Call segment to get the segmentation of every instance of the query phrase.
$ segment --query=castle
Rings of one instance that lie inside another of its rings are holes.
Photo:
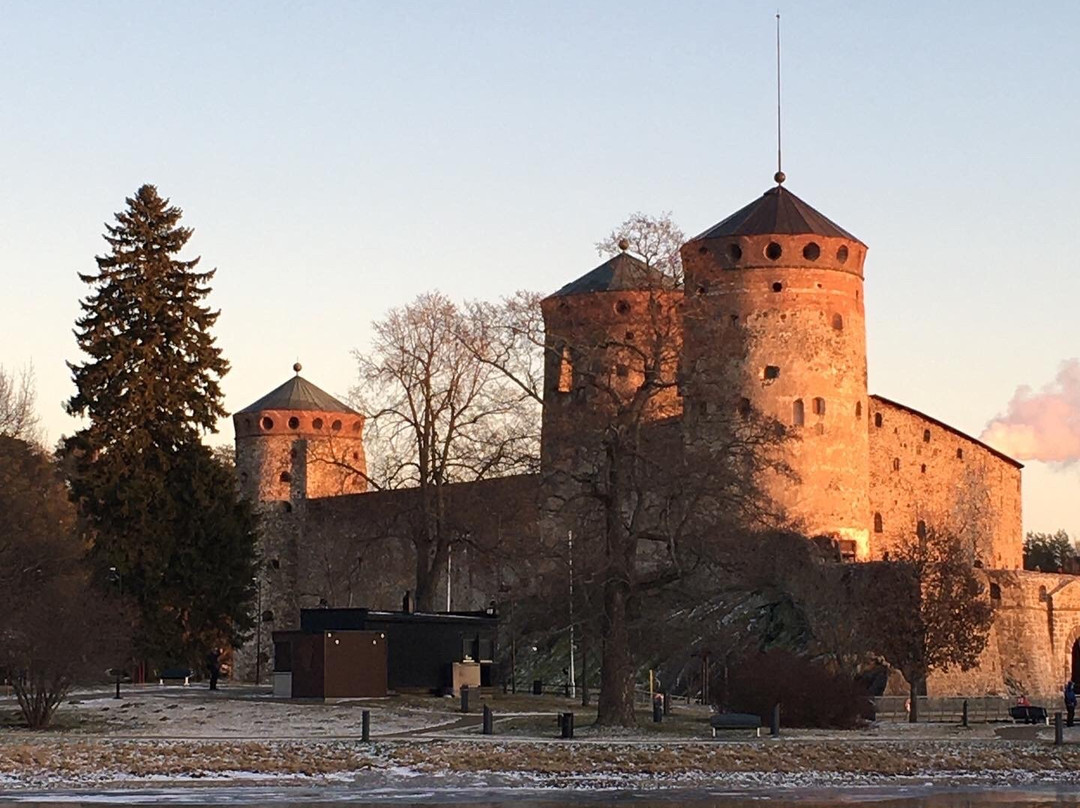
[[[530,540],[544,530],[545,474],[589,462],[587,431],[602,428],[614,402],[640,388],[642,367],[634,361],[651,341],[661,340],[666,351],[653,370],[668,381],[648,402],[644,417],[685,453],[718,438],[732,411],[761,413],[786,425],[797,439],[784,443],[783,454],[792,474],[767,477],[768,494],[804,535],[831,537],[844,560],[858,562],[887,558],[891,548],[937,523],[972,536],[972,551],[997,611],[989,643],[978,670],[931,675],[929,695],[1006,693],[1051,694],[1069,677],[1080,679],[1080,588],[1072,577],[1022,571],[1021,464],[939,420],[868,391],[863,284],[866,245],[786,189],[779,173],[776,186],[682,246],[683,283],[679,284],[623,251],[542,301],[546,340],[540,473],[452,485],[446,507],[473,545],[497,547]],[[300,377],[296,376],[234,416],[240,490],[261,507],[263,521],[260,630],[288,628],[305,605],[394,607],[411,584],[415,560],[400,528],[416,507],[416,490],[367,492],[364,475],[363,416]],[[447,606],[482,609],[495,592],[511,585],[496,562],[472,557],[465,546],[446,575]]]

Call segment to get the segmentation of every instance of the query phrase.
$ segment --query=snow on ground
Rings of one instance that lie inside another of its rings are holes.
[[[673,788],[704,788],[736,791],[939,784],[1080,784],[1080,728],[1067,730],[1066,746],[1053,747],[1053,728],[1003,725],[879,724],[856,731],[785,730],[777,740],[739,732],[708,740],[707,711],[683,704],[662,726],[644,722],[635,730],[615,733],[588,726],[589,716],[578,708],[578,735],[572,743],[559,739],[554,715],[571,703],[525,696],[494,698],[496,736],[478,735],[479,712],[462,717],[454,700],[408,697],[325,704],[272,699],[263,689],[228,687],[215,693],[198,687],[126,687],[119,701],[102,690],[75,693],[64,703],[55,729],[36,733],[17,727],[10,698],[0,702],[0,793],[37,793],[67,789],[147,788],[178,785],[246,788],[267,785],[359,789],[365,793],[498,788],[651,790]],[[373,743],[360,742],[361,710],[371,710]]]

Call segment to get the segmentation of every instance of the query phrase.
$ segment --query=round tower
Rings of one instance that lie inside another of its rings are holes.
[[[685,244],[681,251],[685,277],[684,359],[687,445],[710,440],[710,430],[721,429],[722,418],[709,418],[709,412],[746,412],[749,407],[788,426],[792,434],[780,447],[796,478],[768,473],[762,483],[793,524],[808,535],[832,535],[846,555],[864,559],[869,557],[867,369],[862,270],[867,246],[778,184],[764,195]]]
[[[624,251],[544,299],[541,304],[545,327],[544,402],[542,432],[542,466],[547,470],[566,469],[566,463],[596,447],[581,439],[585,433],[603,428],[637,396],[644,398],[643,419],[653,421],[680,414],[682,405],[675,383],[681,343],[681,328],[677,316],[683,293],[670,278]],[[660,380],[646,394],[641,392],[647,374]]]
[[[297,363],[293,378],[233,416],[236,446],[236,467],[241,492],[254,502],[287,501],[360,493],[366,490],[366,462],[363,444],[364,416],[299,376],[300,367]]]

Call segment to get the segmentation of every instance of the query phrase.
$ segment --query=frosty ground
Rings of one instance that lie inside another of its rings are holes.
[[[430,790],[461,793],[502,788],[658,790],[684,788],[779,792],[826,788],[897,788],[936,785],[1051,785],[1080,790],[1080,728],[1066,730],[1066,745],[1054,747],[1052,728],[989,724],[972,725],[879,723],[853,731],[783,730],[780,738],[756,737],[742,730],[710,739],[707,709],[679,703],[665,722],[655,726],[644,712],[638,730],[617,732],[590,727],[593,714],[564,698],[502,695],[488,696],[496,716],[495,736],[480,736],[480,704],[464,716],[453,699],[402,697],[326,704],[273,699],[267,691],[232,686],[214,693],[198,687],[126,687],[119,701],[103,690],[75,693],[63,704],[54,729],[35,733],[20,727],[12,698],[0,698],[0,790],[9,795],[58,790],[140,789],[181,786],[318,788],[376,795]],[[556,714],[571,708],[578,714],[575,740],[559,740]],[[360,740],[361,711],[371,710],[372,742]]]

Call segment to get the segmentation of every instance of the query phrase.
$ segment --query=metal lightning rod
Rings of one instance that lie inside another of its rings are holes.
[[[776,17],[776,74],[777,96],[777,171],[774,178],[778,184],[782,184],[786,178],[782,170],[782,143],[781,110],[781,33],[780,14],[777,10]]]

